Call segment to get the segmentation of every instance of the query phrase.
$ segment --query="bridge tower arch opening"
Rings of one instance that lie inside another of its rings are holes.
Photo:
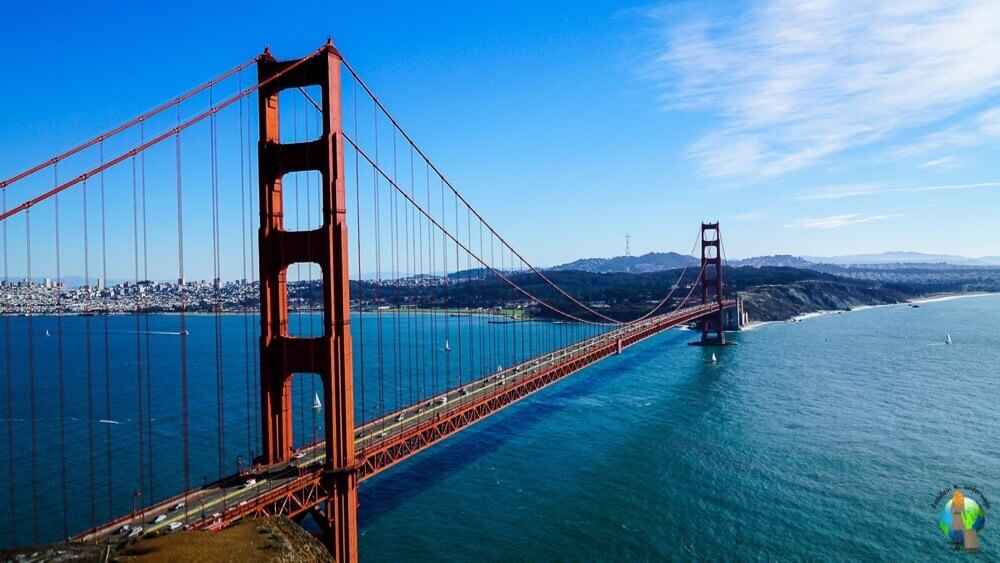
[[[357,465],[355,460],[352,348],[350,325],[347,210],[344,181],[344,155],[341,104],[341,57],[331,41],[320,51],[303,60],[277,61],[267,50],[257,63],[259,118],[258,168],[260,207],[259,247],[261,336],[262,455],[257,461],[268,465],[288,461],[293,454],[292,376],[299,373],[317,373],[322,384],[321,397],[326,459],[321,484],[326,506],[320,515],[328,547],[336,561],[357,561]],[[289,335],[287,268],[298,261],[319,264],[322,290],[322,334],[308,337]],[[280,139],[279,94],[287,89],[317,87],[321,90],[322,133],[318,139],[284,143]],[[282,181],[285,175],[307,171],[317,171],[321,179],[322,221],[315,229],[296,231],[285,229]]]
[[[708,315],[700,321],[702,332],[700,345],[726,345],[724,332],[725,324],[722,262],[721,253],[721,234],[718,222],[710,223],[702,222],[701,227],[701,301],[704,306],[715,302],[718,306],[718,311]]]

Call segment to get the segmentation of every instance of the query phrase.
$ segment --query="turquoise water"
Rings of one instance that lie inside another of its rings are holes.
[[[673,330],[589,368],[361,487],[361,558],[372,561],[447,559],[452,560],[935,560],[956,558],[936,524],[935,496],[951,483],[976,485],[988,498],[1000,498],[1000,454],[995,437],[1000,425],[1000,295],[927,303],[917,309],[895,306],[762,326],[737,336],[740,345],[717,351],[719,364],[708,363],[709,350],[686,346],[692,333]],[[1000,559],[1000,534],[989,510],[977,560]],[[955,344],[943,344],[948,331]]]
[[[570,377],[362,485],[360,494],[361,552],[364,560],[773,560],[924,560],[954,557],[936,523],[935,496],[951,483],[972,484],[993,500],[1000,497],[1000,458],[994,434],[1000,427],[1000,295],[927,303],[918,309],[896,306],[761,326],[735,336],[741,345],[717,350],[718,364],[708,362],[712,350],[686,346],[693,333],[671,330]],[[131,317],[109,317],[110,389],[104,383],[103,318],[63,318],[64,411],[59,413],[57,319],[44,317],[33,319],[36,454],[39,538],[45,542],[76,531],[131,510],[131,491],[144,489],[139,504],[182,490],[178,317],[150,316],[150,393],[153,425],[142,475],[153,484],[139,485],[136,342],[145,347],[145,330]],[[547,323],[495,324],[483,319],[417,315],[405,322],[387,314],[355,317],[354,341],[366,343],[354,363],[366,397],[356,396],[357,419],[370,418],[381,400],[385,410],[458,381],[459,375],[488,370],[581,337],[588,328]],[[232,471],[256,449],[256,381],[252,376],[256,317],[223,316],[225,451],[219,452],[214,316],[187,317],[192,486]],[[0,387],[0,545],[32,543],[34,531],[27,321],[10,318],[12,417],[7,417],[7,390]],[[296,443],[311,439],[313,378],[294,379]],[[980,560],[1000,559],[1000,537],[988,509]],[[93,420],[87,417],[86,323],[92,323]],[[67,511],[62,518],[60,432],[65,432]],[[385,344],[380,369],[376,340],[381,325]],[[444,337],[462,351],[441,353]],[[107,396],[114,425],[103,424]],[[312,317],[306,316],[299,332],[306,334]],[[92,463],[96,494],[89,494]],[[379,370],[387,381],[380,398]],[[404,393],[390,391],[398,377]],[[397,357],[393,340],[405,342]]]
[[[0,546],[55,541],[132,511],[133,493],[138,508],[236,472],[260,452],[257,317],[252,315],[186,315],[183,328],[177,315],[92,317],[6,317],[0,320],[0,527]],[[597,328],[546,322],[510,322],[502,318],[388,312],[355,314],[352,319],[355,378],[355,418],[359,424],[488,373],[596,334]],[[293,439],[296,446],[311,443],[324,435],[322,415],[311,407],[320,383],[316,375],[299,374],[292,378]],[[185,348],[190,453],[185,484],[182,432],[182,340]],[[307,336],[321,331],[321,318],[312,314],[293,314],[289,325],[294,334]],[[217,369],[216,353],[221,355],[222,369]],[[222,338],[215,338],[217,319]]]

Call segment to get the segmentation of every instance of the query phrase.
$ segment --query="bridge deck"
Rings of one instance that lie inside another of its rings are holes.
[[[670,328],[692,321],[717,310],[716,304],[691,307],[623,327],[473,381],[365,424],[356,429],[357,471],[359,481],[365,480],[558,380],[619,351],[619,345],[624,348]],[[221,529],[247,517],[269,514],[297,517],[320,504],[326,495],[322,478],[325,455],[321,442],[299,450],[292,461],[268,466],[256,466],[241,475],[234,475],[163,501],[136,514],[131,513],[76,536],[77,540],[125,539],[126,535],[117,533],[123,525],[144,527],[143,533],[165,530],[173,523],[196,529]],[[185,503],[182,508],[171,510],[179,503]],[[724,309],[736,303],[726,301]],[[246,484],[251,477],[257,480],[252,484]],[[161,521],[153,522],[163,514]]]

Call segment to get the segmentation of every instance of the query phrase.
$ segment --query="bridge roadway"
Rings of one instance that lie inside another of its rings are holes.
[[[689,307],[634,323],[455,387],[441,394],[369,422],[356,429],[357,473],[360,482],[548,385],[620,350],[665,330],[690,322],[717,310],[716,304]],[[175,528],[219,530],[247,517],[271,514],[299,517],[321,503],[325,494],[322,465],[325,458],[323,441],[298,450],[292,460],[269,466],[254,466],[242,472],[126,515],[75,536],[73,540],[118,542],[130,537],[121,529],[127,525],[132,530],[142,525],[142,534],[165,531]],[[722,308],[734,306],[736,301],[726,301]]]

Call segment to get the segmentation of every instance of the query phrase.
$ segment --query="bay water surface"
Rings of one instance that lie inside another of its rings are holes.
[[[951,484],[971,484],[988,497],[1000,497],[1000,295],[930,302],[915,308],[899,305],[761,326],[733,337],[741,344],[716,350],[718,364],[708,361],[713,349],[687,346],[693,333],[674,329],[585,370],[363,485],[361,498],[361,557],[374,561],[446,559],[462,561],[503,560],[946,560],[967,558],[953,552],[937,525],[936,495]],[[1000,559],[1000,524],[988,510],[978,560]]]
[[[1000,294],[926,303],[917,308],[900,305],[759,326],[731,337],[740,345],[716,349],[687,346],[694,333],[670,330],[569,377],[365,483],[360,488],[360,553],[366,561],[483,560],[941,560],[955,558],[937,524],[936,495],[951,484],[973,485],[988,497],[1000,497]],[[133,317],[104,318],[11,318],[2,323],[11,365],[0,411],[0,511],[0,544],[22,544],[57,539],[131,510],[134,490],[143,490],[139,505],[183,490],[179,322],[175,315],[150,315],[148,329]],[[580,338],[593,329],[548,323],[508,323],[485,317],[411,316],[408,325],[392,315],[365,314],[354,319],[356,387],[356,419],[361,422],[457,383],[460,376],[485,373]],[[220,318],[222,378],[216,369],[215,316],[189,315],[185,320],[190,432],[189,486],[231,473],[257,450],[256,316],[225,315]],[[323,434],[310,408],[315,378],[294,378],[296,444]],[[1000,535],[988,509],[979,560],[1000,559]],[[225,449],[218,448],[221,397]],[[384,350],[374,344],[381,329]],[[443,353],[445,339],[457,350]]]

